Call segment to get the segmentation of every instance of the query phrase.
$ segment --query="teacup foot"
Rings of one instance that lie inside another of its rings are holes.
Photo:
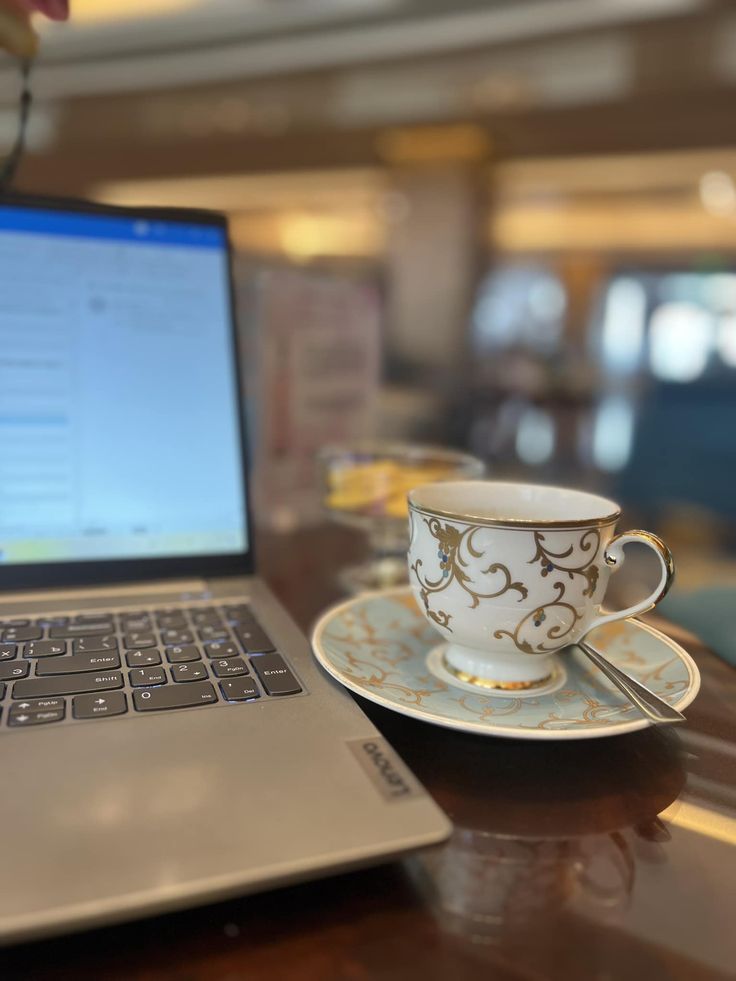
[[[546,685],[550,680],[554,672],[556,661],[553,655],[528,655],[498,651],[479,651],[451,643],[447,645],[444,657],[446,667],[449,672],[462,681],[482,688],[515,691],[521,691]]]
[[[444,658],[444,665],[445,669],[462,682],[481,688],[506,691],[523,691],[545,686],[552,680],[554,672],[533,681],[506,681],[473,675],[454,667]]]
[[[547,677],[529,681],[495,679],[486,675],[478,676],[452,666],[445,657],[449,646],[445,643],[434,647],[428,652],[426,661],[428,672],[439,681],[450,687],[481,695],[497,697],[501,699],[516,698],[534,698],[563,689],[567,680],[567,674],[562,661],[556,657],[551,657],[551,671]]]

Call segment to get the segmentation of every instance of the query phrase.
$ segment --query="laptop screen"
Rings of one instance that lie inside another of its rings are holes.
[[[241,554],[248,549],[237,383],[230,306],[227,245],[224,226],[218,222],[149,218],[140,213],[79,211],[0,203],[0,565]]]

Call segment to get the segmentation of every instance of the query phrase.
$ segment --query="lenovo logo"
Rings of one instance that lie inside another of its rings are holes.
[[[368,740],[352,740],[347,744],[373,783],[386,799],[395,801],[413,798],[423,793],[421,787],[384,739],[378,737]]]

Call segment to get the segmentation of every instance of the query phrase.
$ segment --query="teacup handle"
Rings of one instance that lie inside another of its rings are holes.
[[[674,564],[672,555],[666,544],[654,534],[639,529],[616,535],[604,550],[604,561],[615,571],[622,565],[625,558],[624,547],[631,542],[638,542],[646,545],[653,549],[660,560],[662,569],[660,580],[652,593],[640,602],[622,610],[598,615],[588,626],[586,633],[591,631],[604,624],[638,615],[652,609],[667,593],[674,579]]]

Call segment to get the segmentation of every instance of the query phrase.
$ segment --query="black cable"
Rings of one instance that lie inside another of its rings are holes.
[[[0,168],[0,194],[7,192],[10,188],[23,153],[25,145],[26,135],[32,100],[30,85],[31,59],[21,59],[21,72],[22,84],[19,107],[19,122],[17,135],[13,147]]]

